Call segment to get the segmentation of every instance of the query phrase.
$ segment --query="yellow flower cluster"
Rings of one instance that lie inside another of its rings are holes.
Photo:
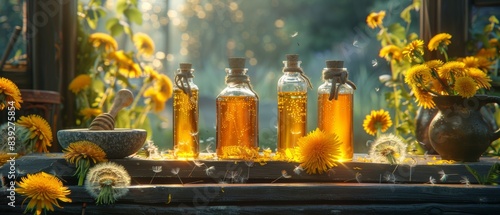
[[[474,56],[469,56],[464,58],[446,62],[439,60],[432,60],[419,64],[414,65],[406,71],[405,77],[405,81],[413,90],[417,103],[425,108],[433,108],[435,105],[432,99],[434,96],[449,95],[458,95],[465,98],[469,98],[475,95],[479,89],[489,89],[491,80],[485,71],[482,70],[479,63],[480,59]],[[434,36],[430,41],[428,45],[428,50],[440,50],[444,54],[448,44],[450,44],[451,35],[445,33],[441,33]],[[407,56],[411,58],[417,58],[414,56]]]

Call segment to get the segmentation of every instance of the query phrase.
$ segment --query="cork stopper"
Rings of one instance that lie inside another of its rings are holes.
[[[179,65],[179,69],[181,70],[185,70],[190,71],[192,67],[192,64],[188,63],[180,63]]]
[[[229,64],[229,68],[236,69],[241,69],[245,68],[245,63],[246,59],[244,58],[239,58],[235,57],[233,58],[229,58],[228,60]]]
[[[330,61],[326,61],[327,68],[343,68],[343,63],[344,63],[343,61],[329,60]]]
[[[299,55],[297,54],[288,54],[287,56],[286,54],[287,61],[299,61]]]

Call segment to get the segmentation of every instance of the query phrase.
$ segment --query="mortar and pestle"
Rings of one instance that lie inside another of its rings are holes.
[[[115,128],[115,118],[119,111],[125,107],[129,106],[133,100],[133,96],[132,92],[126,89],[122,89],[117,93],[109,112],[101,114],[92,121],[88,129],[65,129],[57,131],[57,135],[59,143],[63,148],[67,148],[71,143],[85,140],[94,143],[103,149],[108,159],[117,159],[126,157],[135,153],[142,147],[146,139],[147,133],[144,129]]]

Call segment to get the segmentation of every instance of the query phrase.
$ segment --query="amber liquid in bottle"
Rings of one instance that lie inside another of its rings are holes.
[[[339,139],[342,143],[341,150],[343,154],[341,160],[342,161],[347,161],[352,160],[353,156],[353,114],[352,110],[353,100],[353,94],[339,94],[337,100],[328,100],[330,94],[320,94],[318,97],[318,128],[325,132],[330,133],[334,133],[338,135]]]
[[[221,96],[216,99],[217,119],[217,131],[216,135],[217,141],[217,155],[219,158],[230,159],[244,159],[242,152],[256,149],[258,145],[258,121],[257,123],[258,105],[257,98],[248,96]]]
[[[175,89],[174,92],[173,108],[174,124],[173,129],[174,127],[174,147],[175,155],[179,158],[195,158],[199,155],[198,124],[198,113],[199,115],[198,106],[198,90],[193,89],[191,90],[192,96],[190,97],[186,94],[180,89]]]
[[[279,134],[278,137],[278,148],[283,154],[285,149],[291,149],[295,147],[298,139],[301,137],[306,135],[306,127],[307,105],[307,92],[278,92],[278,120],[279,118],[278,129]]]

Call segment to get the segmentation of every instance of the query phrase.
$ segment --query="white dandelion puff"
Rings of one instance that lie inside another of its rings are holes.
[[[90,195],[95,198],[97,204],[112,204],[119,198],[125,195],[128,191],[128,186],[130,186],[131,179],[130,176],[123,166],[112,162],[103,162],[105,163],[100,163],[89,169],[89,171],[86,177],[85,188]]]
[[[374,141],[371,145],[369,153],[370,158],[373,162],[395,164],[400,163],[405,160],[406,156],[406,145],[402,139],[392,134],[383,134]]]

